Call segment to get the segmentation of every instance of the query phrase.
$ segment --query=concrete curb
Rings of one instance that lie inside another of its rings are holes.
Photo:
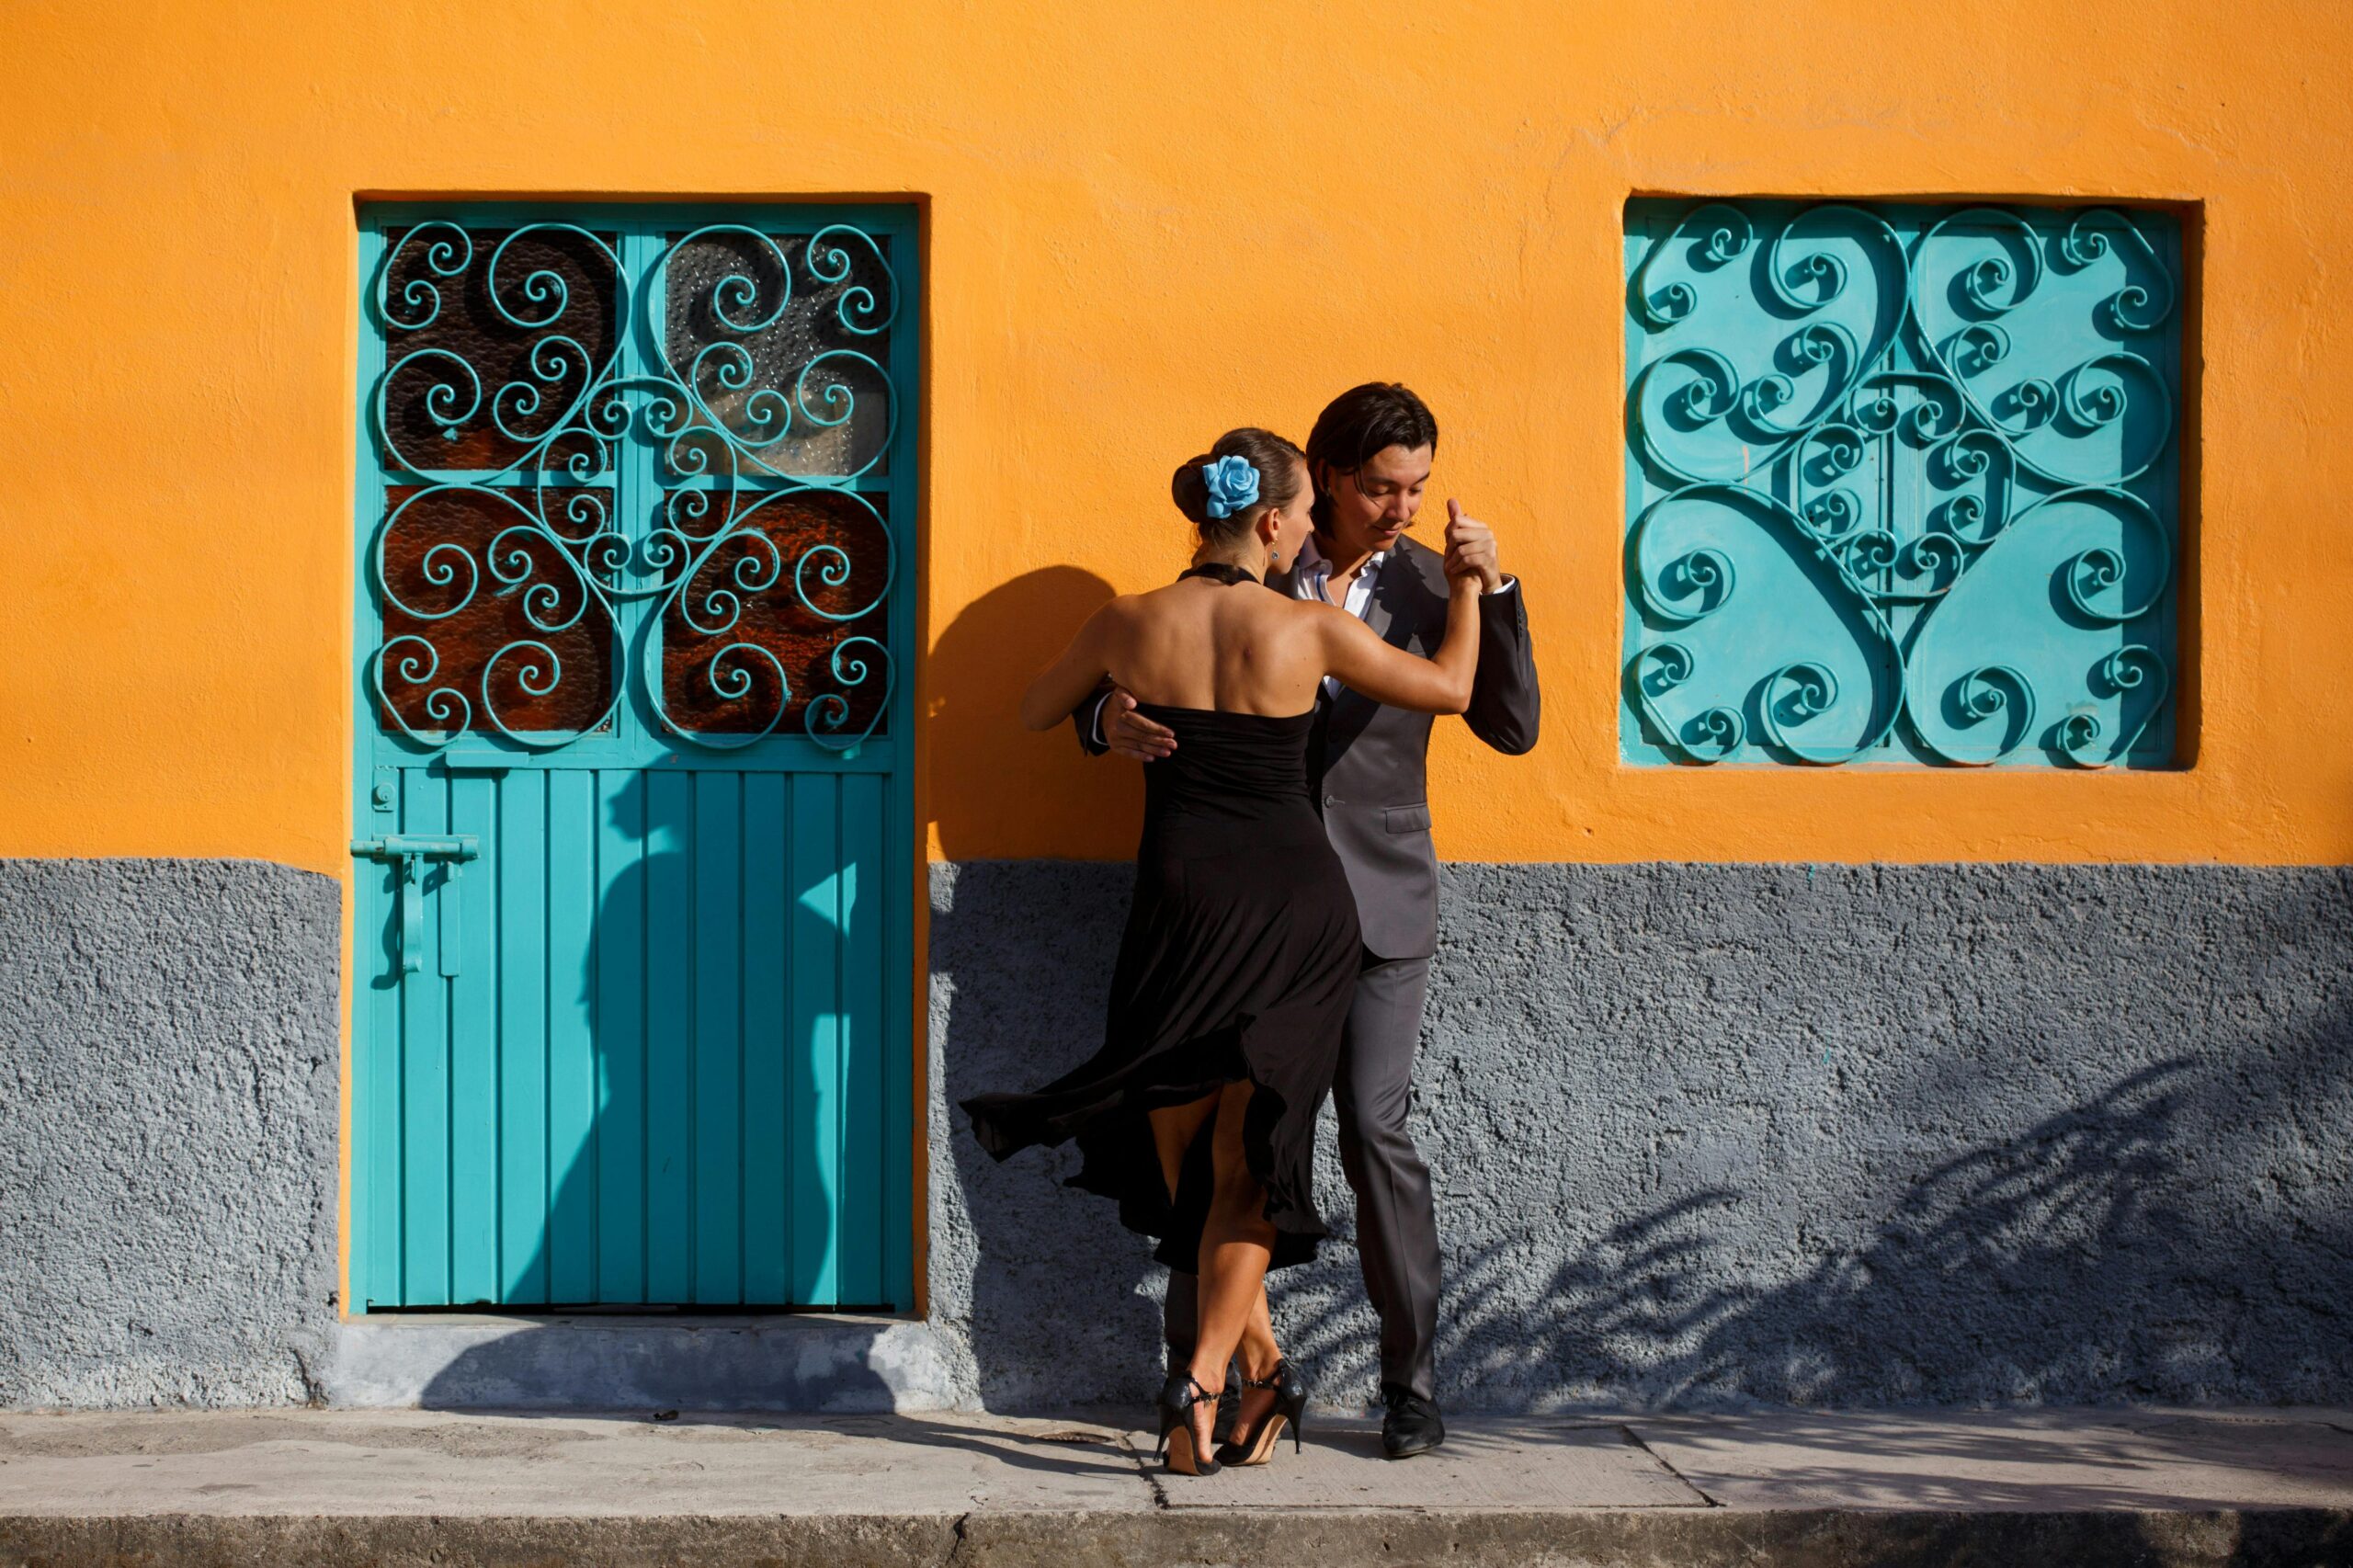
[[[1065,1568],[1073,1562],[1138,1568],[1244,1562],[1584,1568],[2005,1568],[2033,1563],[2099,1568],[2319,1568],[2353,1563],[2353,1509],[2075,1512],[1629,1510],[1561,1511],[1236,1510],[1187,1509],[1144,1513],[1080,1512],[565,1518],[389,1517],[0,1517],[0,1568],[220,1568],[257,1562],[296,1568],[652,1568],[690,1562],[700,1568],[873,1568],[918,1562],[1001,1568]]]

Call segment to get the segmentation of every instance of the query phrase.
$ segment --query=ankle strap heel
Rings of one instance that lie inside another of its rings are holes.
[[[1222,1467],[1219,1460],[1202,1453],[1197,1444],[1188,1413],[1194,1405],[1207,1402],[1213,1409],[1220,1394],[1200,1385],[1188,1371],[1171,1373],[1160,1394],[1161,1426],[1159,1446],[1155,1450],[1155,1457],[1165,1451],[1169,1470],[1177,1473],[1203,1476],[1214,1475]],[[1172,1434],[1181,1435],[1181,1442],[1172,1444]]]
[[[1241,1378],[1245,1388],[1273,1391],[1276,1397],[1270,1408],[1248,1433],[1237,1433],[1234,1440],[1220,1448],[1219,1456],[1221,1462],[1247,1465],[1265,1463],[1273,1444],[1286,1428],[1293,1437],[1295,1453],[1303,1450],[1303,1415],[1309,1392],[1307,1382],[1286,1359],[1279,1361],[1269,1378]]]

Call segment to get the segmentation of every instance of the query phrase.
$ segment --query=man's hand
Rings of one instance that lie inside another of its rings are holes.
[[[1124,689],[1114,687],[1103,702],[1100,715],[1101,735],[1111,753],[1142,762],[1159,760],[1173,753],[1176,744],[1173,731],[1136,712],[1137,700]]]
[[[1445,530],[1445,569],[1450,577],[1474,573],[1480,577],[1483,593],[1495,593],[1501,588],[1505,580],[1499,567],[1494,533],[1487,526],[1464,515],[1457,499],[1448,498],[1449,519]]]

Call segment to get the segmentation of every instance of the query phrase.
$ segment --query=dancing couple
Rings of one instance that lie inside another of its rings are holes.
[[[1535,744],[1540,699],[1520,591],[1499,569],[1493,533],[1449,501],[1442,553],[1409,540],[1436,452],[1438,426],[1426,405],[1403,385],[1372,382],[1342,394],[1319,416],[1303,451],[1266,429],[1236,428],[1175,471],[1173,498],[1199,534],[1192,563],[1171,585],[1106,603],[1023,696],[1022,722],[1039,731],[1072,719],[1086,749],[1145,761],[1145,820],[1101,1050],[1032,1094],[986,1094],[963,1101],[980,1143],[995,1156],[1075,1138],[1083,1159],[1072,1184],[1118,1200],[1122,1224],[1159,1240],[1154,1256],[1172,1269],[1165,1309],[1170,1372],[1160,1400],[1160,1433],[1171,1471],[1194,1476],[1267,1460],[1286,1431],[1298,1445],[1308,1389],[1276,1343],[1266,1276],[1311,1258],[1325,1233],[1312,1184],[1314,1124],[1324,1096],[1335,1095],[1366,1288],[1380,1318],[1385,1453],[1404,1459],[1444,1440],[1434,1381],[1439,1253],[1428,1175],[1406,1131],[1411,1075],[1437,934],[1437,880],[1425,777],[1432,715],[1459,712],[1485,744],[1516,756]]]

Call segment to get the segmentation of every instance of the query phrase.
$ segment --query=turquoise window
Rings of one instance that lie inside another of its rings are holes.
[[[1620,753],[1632,763],[2165,767],[2175,756],[2182,378],[2181,230],[2170,213],[2098,208],[1639,199],[1625,209],[1626,471]]]

